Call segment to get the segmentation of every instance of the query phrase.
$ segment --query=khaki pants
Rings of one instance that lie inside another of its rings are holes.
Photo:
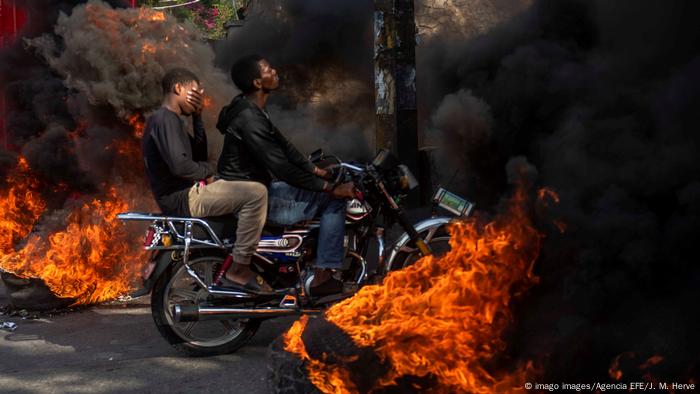
[[[268,199],[268,194],[266,186],[258,182],[246,181],[234,181],[219,180],[204,186],[196,185],[191,188],[188,195],[190,212],[193,217],[218,216],[228,214],[238,214],[238,222],[236,234],[236,240],[232,254],[235,262],[242,264],[249,264],[252,256],[256,250],[266,220]]]

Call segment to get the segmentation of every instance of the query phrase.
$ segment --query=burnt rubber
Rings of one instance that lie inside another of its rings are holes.
[[[47,311],[57,309],[66,308],[76,301],[72,298],[60,298],[53,294],[43,281],[44,280],[34,278],[26,279],[18,277],[10,273],[0,273],[0,277],[5,285],[8,298],[12,306],[17,309],[24,309],[32,311]]]
[[[321,393],[306,377],[305,363],[294,355],[285,351],[284,346],[283,335],[274,340],[268,348],[268,382],[271,392],[278,394],[293,394],[302,393],[317,394]]]
[[[391,369],[387,361],[383,363],[373,349],[357,347],[347,334],[321,316],[310,316],[302,337],[307,352],[312,359],[321,361],[325,364],[339,367],[347,371],[352,384],[359,393],[413,393],[429,391],[435,382],[432,376],[419,377],[413,376],[405,376],[398,378],[394,385],[382,388],[376,388],[377,382]],[[320,392],[309,380],[307,376],[307,365],[297,355],[284,350],[284,336],[280,336],[268,347],[268,381],[272,392],[277,394],[316,393]]]

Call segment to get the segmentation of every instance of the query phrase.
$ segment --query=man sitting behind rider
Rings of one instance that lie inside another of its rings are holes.
[[[320,224],[315,275],[311,286],[314,295],[331,294],[342,290],[342,284],[332,278],[330,269],[341,269],[344,250],[343,245],[346,204],[344,198],[354,198],[354,184],[347,183],[334,187],[328,182],[329,172],[315,166],[295,148],[273,124],[265,108],[270,93],[279,87],[279,79],[276,70],[270,66],[269,62],[260,56],[254,55],[242,58],[234,64],[231,70],[232,79],[242,93],[234,98],[230,104],[221,110],[217,127],[225,137],[223,150],[218,163],[218,176],[228,180],[253,180],[269,186],[269,202],[268,221],[283,225],[288,225],[320,216]],[[273,182],[270,173],[277,179]]]
[[[147,120],[142,143],[142,149],[146,172],[153,194],[163,214],[184,217],[200,217],[238,214],[237,236],[232,255],[235,262],[226,274],[226,279],[251,290],[271,290],[249,267],[251,257],[255,251],[266,219],[267,203],[267,189],[257,182],[241,180],[235,181],[213,180],[214,169],[207,161],[207,139],[201,116],[203,104],[203,91],[195,74],[185,68],[176,68],[167,72],[162,81],[164,97],[161,108],[154,112]],[[183,116],[192,116],[193,137],[186,132]]]

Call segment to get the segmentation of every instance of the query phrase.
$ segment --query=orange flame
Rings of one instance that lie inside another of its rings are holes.
[[[621,358],[631,358],[635,357],[635,352],[624,352],[614,358],[610,366],[608,371],[611,378],[618,381],[622,378],[623,374],[622,369],[621,371],[620,364]]]
[[[554,225],[556,226],[559,232],[563,234],[564,233],[566,232],[567,227],[566,223],[560,220],[553,220]]]
[[[204,97],[203,107],[206,108],[210,108],[213,104],[213,100],[210,96],[206,95]]]
[[[112,145],[107,148],[110,149],[114,149],[123,157],[140,157],[141,153],[139,147],[134,145],[131,141],[115,141]]]
[[[640,364],[639,369],[644,370],[648,369],[651,367],[660,363],[664,360],[664,357],[659,355],[655,355],[653,356],[652,356],[648,359],[641,365]]]
[[[37,277],[43,279],[54,294],[59,297],[76,299],[76,304],[93,303],[113,299],[128,292],[139,268],[130,265],[143,260],[140,249],[135,251],[124,240],[129,238],[122,224],[115,218],[116,214],[128,210],[128,204],[118,197],[116,189],[111,188],[106,199],[102,200],[94,199],[69,214],[67,227],[48,236],[32,235],[23,249],[16,253],[2,256],[0,264],[4,269],[23,277]]]
[[[147,61],[148,56],[155,54],[157,52],[158,48],[155,43],[146,42],[142,44],[141,49],[141,63],[146,63]]]
[[[128,124],[133,128],[133,136],[140,139],[143,135],[145,127],[143,120],[141,118],[141,114],[137,113],[128,117],[127,120]]]
[[[130,187],[120,186],[119,192],[115,186],[105,186],[106,191],[103,196],[72,207],[65,220],[65,227],[37,232],[31,231],[42,215],[55,216],[57,212],[47,212],[45,203],[38,191],[40,187],[39,181],[34,177],[25,158],[20,158],[16,168],[8,179],[8,189],[0,195],[0,268],[21,277],[41,278],[56,296],[75,299],[75,304],[87,304],[113,299],[130,291],[145,259],[145,252],[139,248],[140,232],[132,233],[114,216],[118,213],[128,211],[131,201],[135,201],[142,193],[134,186]],[[133,152],[135,139],[130,142],[115,143],[120,153],[123,148]],[[51,190],[63,190],[68,186],[60,183]],[[21,240],[25,241],[19,249],[15,250]]]
[[[538,191],[538,196],[539,200],[546,204],[548,199],[551,199],[553,202],[558,204],[560,202],[560,198],[558,194],[554,191],[548,188],[543,188],[539,190]]]
[[[9,189],[0,196],[0,252],[3,256],[14,251],[13,245],[28,235],[44,210],[46,205],[38,193],[39,184],[32,174],[25,158],[20,156],[16,168],[7,179]]]
[[[145,42],[142,46],[142,54],[148,53],[153,54],[156,52],[156,47],[154,44],[147,42]]]
[[[139,14],[138,19],[143,20],[155,22],[161,22],[166,20],[166,16],[164,12],[151,9],[147,7],[141,7],[139,10]]]
[[[531,272],[540,250],[541,235],[535,230],[526,214],[525,192],[521,190],[516,193],[508,213],[485,225],[474,218],[451,226],[451,251],[441,258],[425,257],[409,267],[389,274],[382,285],[365,286],[352,298],[336,305],[327,312],[326,318],[347,333],[358,347],[369,347],[392,368],[377,384],[374,390],[392,386],[401,376],[434,377],[436,383],[430,392],[445,393],[467,392],[474,393],[493,393],[522,392],[527,376],[535,373],[531,362],[527,362],[508,372],[490,370],[507,347],[502,335],[513,320],[508,306],[513,299],[539,280]],[[308,376],[313,382],[322,381],[328,365],[308,361]],[[335,391],[316,386],[326,394]],[[303,359],[308,360],[308,355],[301,353]],[[290,350],[300,354],[293,345]],[[297,325],[295,331],[304,330]]]
[[[664,357],[660,355],[654,355],[648,358],[639,365],[641,355],[639,355],[635,352],[628,351],[620,354],[614,358],[608,371],[611,378],[617,381],[620,381],[624,375],[622,365],[624,359],[628,359],[624,363],[626,366],[626,370],[632,372],[633,376],[636,372],[632,371],[633,365],[638,364],[637,369],[642,372],[641,377],[643,381],[651,383],[657,387],[660,381],[648,370],[664,361]],[[669,388],[669,392],[673,392],[675,391]]]

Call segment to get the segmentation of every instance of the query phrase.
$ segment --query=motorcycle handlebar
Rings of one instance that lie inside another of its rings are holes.
[[[344,168],[351,170],[355,172],[362,172],[366,171],[362,168],[351,164],[340,162],[339,165]]]

